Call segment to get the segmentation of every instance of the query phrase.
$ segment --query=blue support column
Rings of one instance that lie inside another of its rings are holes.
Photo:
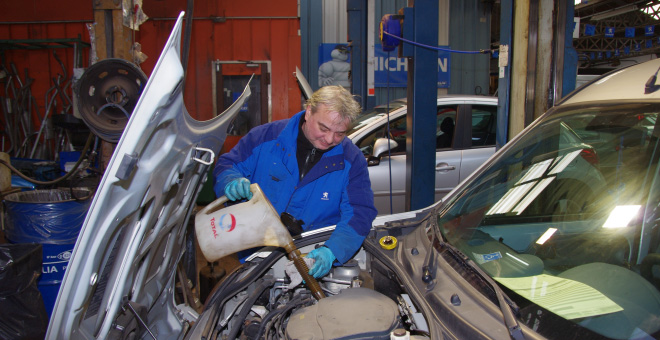
[[[420,209],[430,205],[435,202],[435,165],[436,113],[437,84],[438,64],[438,50],[414,46],[412,50],[412,56],[408,61],[408,102],[407,125],[408,141],[406,145],[407,150],[406,197],[406,208],[413,210]],[[439,4],[437,0],[416,0],[412,9],[412,17],[409,16],[411,9],[406,9],[404,22],[413,21],[412,41],[431,46],[438,46],[438,18]],[[410,38],[408,34],[404,31],[404,35]]]
[[[351,93],[358,96],[356,98],[363,108],[368,108],[367,97],[368,99],[367,86],[366,82],[367,62],[367,0],[347,0],[347,7],[348,33],[348,42],[350,46],[351,82]]]

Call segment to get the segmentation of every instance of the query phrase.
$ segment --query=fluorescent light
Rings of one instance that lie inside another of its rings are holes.
[[[543,176],[545,172],[554,160],[554,158],[552,158],[533,164],[527,172],[516,184],[516,185],[533,180],[537,179]]]
[[[537,184],[526,196],[521,199],[519,204],[512,211],[519,215],[529,206],[533,200],[537,198],[540,194],[556,177],[552,176],[554,177],[549,177],[545,178],[537,183]]]
[[[523,265],[529,267],[529,263],[526,262],[520,258],[513,255],[507,252],[505,254],[511,258],[517,261]]]
[[[618,228],[622,228],[627,227],[631,220],[636,217],[637,213],[641,207],[641,205],[625,205],[621,206],[617,206],[613,209],[605,223],[604,222],[603,228],[609,228],[607,229]]]
[[[536,241],[536,244],[543,245],[546,241],[552,237],[557,230],[557,228],[548,228],[544,234]]]
[[[529,182],[518,186],[516,186],[510,189],[486,214],[487,215],[504,214],[510,212],[511,210],[527,193],[533,186],[536,182]]]
[[[634,5],[630,5],[624,6],[610,10],[591,16],[591,19],[596,21],[631,12],[639,9],[638,5]]]
[[[582,152],[582,149],[580,149],[563,156],[553,168],[550,172],[549,175],[560,173]]]

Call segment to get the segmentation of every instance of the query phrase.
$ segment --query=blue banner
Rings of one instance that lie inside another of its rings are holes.
[[[613,38],[614,36],[614,31],[615,31],[614,27],[606,27],[605,32],[605,37],[609,38]]]
[[[585,35],[590,36],[596,35],[595,34],[595,25],[586,24],[585,27]]]
[[[374,77],[375,87],[407,87],[407,70],[408,72],[407,58],[398,58],[396,51],[390,53],[383,51],[380,44],[375,44],[375,50]],[[438,88],[449,88],[450,84],[450,57],[451,53],[443,51],[438,51],[438,79],[437,84]],[[440,47],[447,48],[442,46]]]
[[[654,25],[649,25],[645,27],[645,35],[648,36],[653,36],[654,34]]]
[[[633,27],[626,27],[625,30],[625,37],[630,38],[636,37],[635,36],[635,28]]]

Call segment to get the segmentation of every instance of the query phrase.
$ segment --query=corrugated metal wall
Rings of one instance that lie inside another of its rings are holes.
[[[266,0],[232,1],[195,1],[194,17],[185,92],[185,102],[191,116],[199,120],[206,120],[213,117],[212,102],[212,63],[216,60],[270,60],[272,67],[271,81],[272,91],[272,120],[287,118],[301,109],[301,94],[293,74],[295,67],[301,65],[300,25],[298,4],[296,0],[274,1]],[[83,41],[90,43],[90,36],[85,25],[94,22],[92,0],[71,0],[64,3],[45,0],[27,0],[23,1],[3,1],[0,5],[0,40],[71,38],[81,37]],[[57,51],[66,69],[68,78],[73,74],[73,48],[56,49],[52,48],[11,50],[5,45],[0,51],[2,59],[1,64],[9,68],[13,63],[22,79],[26,69],[29,77],[34,79],[31,90],[42,116],[46,105],[44,97],[54,80],[63,71],[53,56],[53,51]],[[150,74],[178,14],[186,8],[186,0],[143,0],[143,11],[149,18],[134,34],[135,41],[141,43],[142,51],[149,57],[140,65],[145,74]],[[84,48],[82,57],[81,67],[89,67],[89,48]],[[0,91],[0,97],[13,96],[3,87]],[[40,119],[35,115],[33,119],[36,125]],[[5,76],[3,85],[8,84]]]
[[[491,11],[489,3],[479,0],[450,0],[450,10],[449,43],[451,48],[455,50],[470,51],[489,50],[491,46],[490,35]],[[490,56],[486,54],[461,54],[453,53],[451,57],[450,77],[451,85],[447,93],[454,94],[466,94],[489,95],[490,73]]]
[[[399,9],[407,7],[407,0],[375,0],[375,23],[377,27],[375,29],[375,42],[380,44],[379,31],[379,26],[382,17],[387,14],[398,14]],[[375,99],[376,97],[375,105],[380,105],[399,98],[405,98],[407,95],[407,88],[397,87],[383,88],[377,87],[375,90]],[[393,50],[392,55],[397,53]]]

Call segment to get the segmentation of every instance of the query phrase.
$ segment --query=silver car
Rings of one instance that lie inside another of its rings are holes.
[[[436,137],[435,188],[435,201],[439,200],[475,170],[495,152],[496,140],[498,98],[489,96],[463,95],[446,95],[437,97],[436,118]],[[407,98],[398,98],[387,103],[379,105],[359,116],[346,135],[362,150],[368,161],[368,168],[375,205],[379,215],[405,212],[406,176],[406,145],[407,131],[406,126]],[[313,92],[301,71],[297,68],[295,75],[304,97],[309,98]]]
[[[438,96],[436,115],[437,127],[436,132],[435,197],[438,201],[475,170],[495,152],[498,101],[497,97],[460,95]],[[382,112],[372,112],[361,115],[347,135],[361,150],[368,159],[370,179],[376,207],[380,215],[405,211],[406,149],[406,140],[407,136],[406,123],[407,107],[404,100],[395,101],[400,107],[389,114]]]

